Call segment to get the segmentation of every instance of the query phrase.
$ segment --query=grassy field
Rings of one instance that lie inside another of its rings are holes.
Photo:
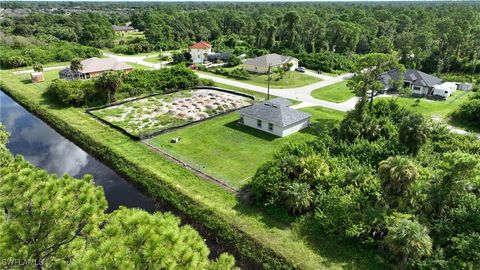
[[[150,67],[139,64],[132,62],[127,62],[127,64],[128,64],[134,68],[135,69],[140,70],[151,69]]]
[[[151,63],[156,64],[161,62],[158,56],[159,55],[154,55],[156,56],[152,56],[144,59],[144,61]]]
[[[355,96],[354,92],[350,90],[347,86],[347,81],[342,81],[337,83],[324,87],[314,90],[311,95],[315,98],[328,101],[339,103],[343,102]]]
[[[284,76],[283,79],[279,79],[278,74],[273,74],[270,84],[271,88],[283,89],[288,88],[295,88],[307,85],[321,81],[321,79],[294,71],[287,71]],[[208,71],[207,74],[233,80],[236,80],[241,82],[263,87],[267,87],[268,81],[268,76],[265,74],[251,74],[251,77],[249,79],[243,80],[236,79],[226,76],[221,75]],[[235,68],[225,68],[226,70],[230,70]],[[202,72],[201,70],[197,72]]]
[[[239,113],[233,113],[192,126],[158,136],[150,140],[149,143],[174,156],[215,177],[223,180],[234,187],[241,187],[247,183],[261,164],[272,158],[274,153],[280,149],[283,145],[292,142],[298,142],[315,138],[313,129],[326,122],[338,122],[343,118],[344,113],[319,107],[304,109],[312,115],[312,127],[283,138],[278,137],[237,123],[239,117]],[[182,141],[176,144],[169,143],[172,137],[182,137]]]
[[[395,98],[399,104],[404,106],[416,112],[418,112],[428,117],[432,117],[434,116],[446,119],[450,113],[454,111],[457,108],[464,102],[468,100],[468,98],[472,93],[460,91],[456,91],[452,96],[445,100],[431,100],[423,98],[418,99],[419,103],[416,102],[417,98],[411,97],[379,97],[382,98]]]
[[[64,134],[87,151],[101,157],[104,162],[136,184],[140,185],[149,193],[165,202],[174,206],[177,210],[193,220],[203,224],[204,228],[214,231],[221,241],[231,244],[244,256],[257,261],[263,258],[273,258],[269,254],[274,253],[285,261],[279,260],[276,269],[286,269],[289,265],[301,269],[385,269],[386,265],[382,264],[373,251],[363,250],[352,245],[329,239],[324,239],[321,234],[310,234],[301,233],[294,226],[244,203],[235,195],[195,175],[186,169],[163,158],[142,143],[132,140],[125,135],[103,124],[84,112],[84,108],[62,107],[42,95],[47,84],[35,84],[23,82],[23,76],[14,75],[11,70],[0,72],[1,87],[12,96]],[[272,268],[272,263],[268,264]]]

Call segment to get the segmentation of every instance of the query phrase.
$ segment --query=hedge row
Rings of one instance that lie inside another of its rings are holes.
[[[77,129],[64,120],[57,117],[46,109],[30,101],[27,97],[12,89],[4,83],[0,81],[0,87],[11,97],[28,110],[42,119],[60,133],[74,142],[83,149],[97,157],[131,182],[138,184],[155,198],[168,204],[176,213],[186,217],[194,222],[193,226],[202,233],[213,234],[227,243],[228,251],[238,259],[243,258],[248,269],[298,269],[294,262],[290,261],[262,243],[253,238],[220,215],[199,201],[186,194],[172,183],[160,178],[153,172],[142,168],[137,164],[133,163],[101,142]]]

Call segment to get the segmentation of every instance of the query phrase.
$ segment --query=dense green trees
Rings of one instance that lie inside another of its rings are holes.
[[[365,108],[363,120],[358,120],[357,112],[349,113],[341,126],[325,130],[323,134],[310,142],[289,145],[276,154],[274,158],[261,166],[252,180],[251,189],[255,202],[275,212],[288,213],[308,230],[337,239],[348,239],[369,247],[377,248],[380,255],[402,270],[410,267],[426,269],[436,268],[445,269],[470,269],[478,263],[479,249],[473,246],[478,243],[480,198],[478,191],[480,187],[480,141],[473,137],[449,133],[447,128],[427,123],[422,117],[399,106],[395,101],[377,100],[372,107]],[[406,143],[415,145],[414,152]]]
[[[57,269],[143,269],[151,268],[174,269],[234,269],[234,258],[224,253],[215,261],[208,260],[209,250],[204,241],[196,231],[188,226],[180,226],[180,220],[172,215],[159,213],[149,214],[142,210],[122,208],[106,215],[107,204],[102,188],[95,186],[91,177],[86,175],[83,179],[75,179],[67,175],[62,176],[50,175],[43,170],[34,166],[20,156],[13,157],[5,147],[8,136],[0,125],[0,159],[2,163],[0,169],[0,206],[2,210],[0,217],[0,248],[3,267],[18,268],[20,263],[30,269],[52,268]]]
[[[397,53],[402,64],[409,68],[416,68],[431,73],[455,71],[459,72],[474,73],[480,69],[479,57],[480,53],[480,9],[477,3],[457,5],[440,4],[400,3],[381,5],[307,3],[285,4],[272,3],[228,4],[199,4],[195,3],[181,4],[162,4],[161,8],[154,8],[157,4],[134,4],[137,8],[125,11],[121,14],[98,12],[108,8],[100,3],[91,5],[96,12],[74,13],[70,15],[36,13],[20,18],[3,20],[3,29],[6,34],[28,37],[33,36],[97,47],[112,47],[114,43],[114,34],[111,27],[112,23],[123,23],[130,20],[134,27],[145,33],[145,39],[138,38],[121,42],[114,51],[129,54],[161,49],[166,50],[184,48],[192,42],[203,39],[212,42],[216,51],[231,51],[237,54],[258,55],[268,51],[292,55],[300,55],[301,64],[313,69],[320,69],[328,71],[342,68],[349,69],[348,65],[328,65],[331,61],[325,61],[324,53],[332,53],[329,58],[339,58],[338,62],[345,62],[343,58],[356,54],[375,53]],[[19,59],[11,58],[11,63]]]

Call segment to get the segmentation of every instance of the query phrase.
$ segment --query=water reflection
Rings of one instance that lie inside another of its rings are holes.
[[[92,174],[97,185],[103,186],[109,205],[109,211],[113,211],[121,205],[129,207],[137,207],[152,212],[158,209],[153,201],[144,195],[132,185],[126,181],[113,171],[85,152],[74,144],[63,137],[35,116],[31,114],[9,97],[0,91],[0,120],[10,134],[10,139],[7,146],[12,153],[22,155],[31,162],[51,173],[62,175],[67,173],[75,177],[82,177],[86,174]]]

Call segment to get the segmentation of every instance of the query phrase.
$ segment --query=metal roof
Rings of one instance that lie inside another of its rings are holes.
[[[246,60],[244,63],[250,65],[268,67],[269,65],[274,66],[278,66],[287,63],[292,60],[296,60],[296,58],[288,56],[285,56],[273,53],[274,54],[269,54],[265,55],[255,58]]]
[[[403,76],[405,81],[411,81],[413,85],[431,87],[438,84],[442,82],[440,78],[423,72],[418,70],[407,69]],[[397,69],[395,69],[384,73],[379,76],[379,80],[382,81],[385,85],[388,84],[390,80],[398,80],[399,73]]]
[[[283,98],[277,98],[272,100],[271,100],[260,103],[247,107],[237,110],[241,114],[265,121],[281,127],[286,127],[311,117],[312,116],[308,113],[289,108],[290,102]]]

